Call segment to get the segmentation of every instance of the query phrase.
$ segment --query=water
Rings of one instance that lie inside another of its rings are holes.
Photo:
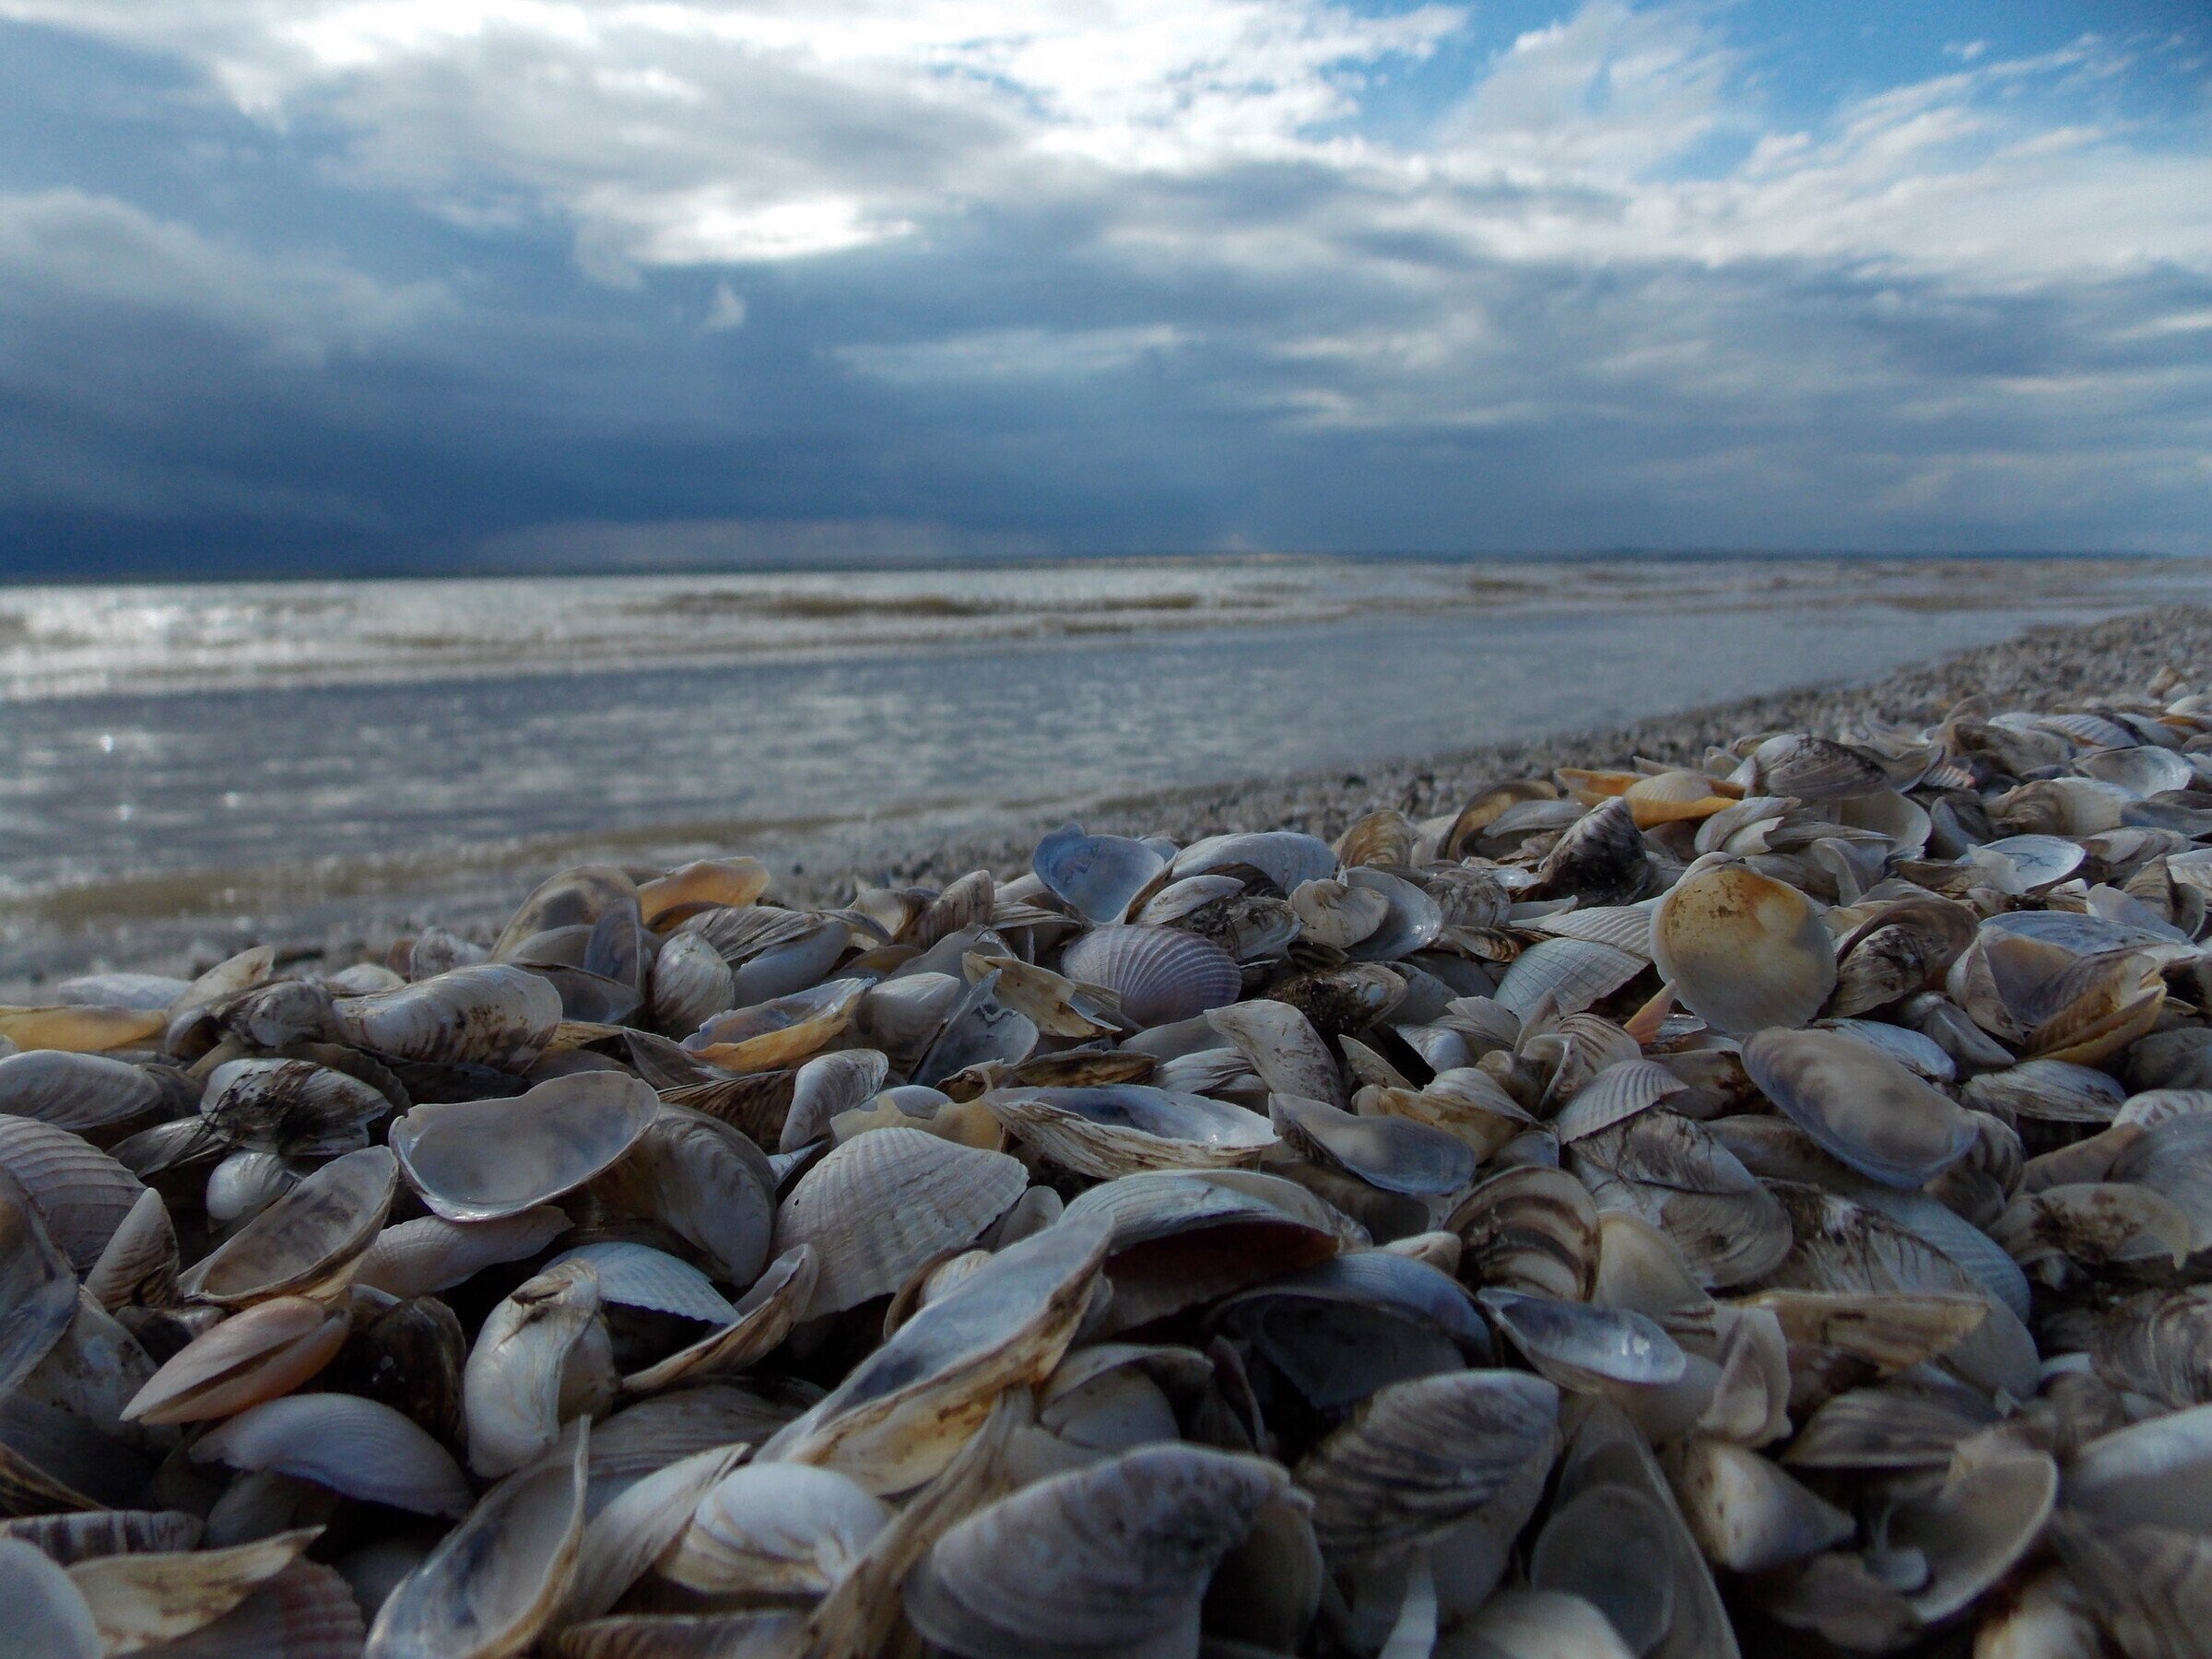
[[[1253,559],[833,575],[25,590],[0,594],[0,681],[12,690],[0,743],[0,976],[10,979],[175,948],[194,937],[509,896],[557,864],[591,853],[645,858],[805,845],[856,825],[930,827],[1065,807],[1134,789],[1342,766],[1630,719],[1807,682],[1857,678],[2056,618],[2098,616],[2188,589],[2187,572],[2156,565],[1747,563],[1465,566]]]

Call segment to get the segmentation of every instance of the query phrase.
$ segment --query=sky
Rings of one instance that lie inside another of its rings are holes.
[[[1445,553],[1665,548],[2212,552],[2212,10],[2196,0],[1501,0],[1462,5],[1180,0],[0,0],[0,575],[70,577],[571,569],[1240,549]]]

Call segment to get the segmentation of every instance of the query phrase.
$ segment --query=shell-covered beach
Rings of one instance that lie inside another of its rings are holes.
[[[132,963],[50,982],[1,1014],[0,1584],[35,1653],[339,1655],[1349,1655],[2187,1654],[2212,1609],[2212,611],[2172,607],[2037,631],[1854,687],[1788,692],[1576,737],[1099,804],[1083,822],[901,844],[880,824],[851,878],[808,853],[550,869],[517,907],[332,949],[249,945],[185,976]]]

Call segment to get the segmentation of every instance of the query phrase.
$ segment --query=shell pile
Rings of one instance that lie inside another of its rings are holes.
[[[262,947],[186,982],[105,973],[0,1018],[0,1580],[10,1653],[396,1659],[836,1656],[1603,1659],[1832,1652],[2181,1659],[2212,1645],[2212,700],[2168,674],[2140,696],[2052,713],[1960,705],[1933,728],[1750,735],[1693,764],[1504,779],[1434,821],[1373,812],[1332,843],[1290,830],[1175,841],[1056,830],[1017,878],[863,890],[834,911],[778,904],[757,862],[561,871],[487,946],[432,929],[376,963],[288,974]]]

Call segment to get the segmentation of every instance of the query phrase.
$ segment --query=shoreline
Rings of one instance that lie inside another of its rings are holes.
[[[2048,706],[2137,689],[2163,665],[2189,674],[2212,662],[2212,604],[2139,610],[2085,626],[2039,625],[2006,640],[1931,659],[1864,681],[1818,683],[1682,710],[1613,728],[1579,730],[1375,762],[1357,771],[1330,768],[1048,803],[964,811],[907,811],[876,820],[826,824],[804,820],[728,851],[759,856],[771,872],[771,897],[791,904],[830,906],[848,901],[856,884],[940,885],[978,867],[1003,878],[1025,871],[1035,841],[1072,816],[1094,831],[1167,834],[1180,841],[1229,830],[1294,827],[1330,838],[1363,813],[1388,806],[1420,818],[1453,808],[1488,782],[1569,766],[1604,766],[1639,754],[1667,762],[1699,758],[1707,745],[1754,729],[1828,730],[1859,719],[1930,723],[1970,692]],[[36,1001],[37,988],[99,961],[110,967],[190,973],[253,941],[276,943],[285,960],[379,959],[394,941],[433,923],[488,942],[524,896],[558,865],[520,867],[511,856],[488,858],[484,885],[473,893],[420,902],[342,896],[272,911],[257,920],[218,914],[145,919],[146,931],[167,936],[135,942],[129,923],[93,933],[78,963],[0,982],[0,999]],[[616,853],[637,834],[613,832],[575,844],[578,858],[595,847]]]

